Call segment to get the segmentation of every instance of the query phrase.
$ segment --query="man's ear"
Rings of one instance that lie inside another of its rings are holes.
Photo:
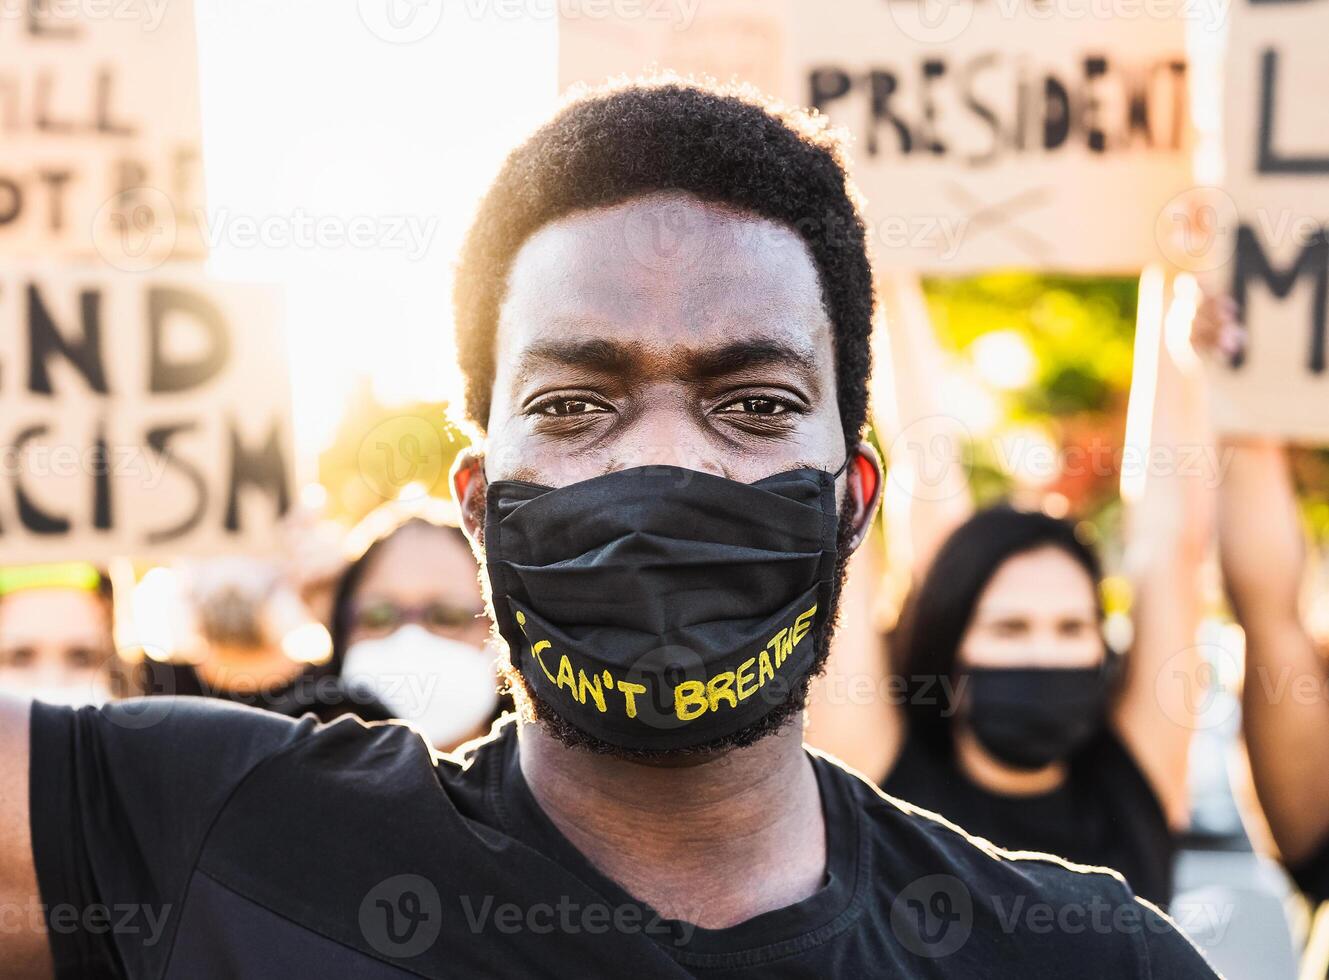
[[[852,552],[866,539],[880,503],[883,484],[883,470],[880,458],[876,450],[870,443],[860,442],[855,448],[845,475],[847,482],[846,491],[852,504],[852,519],[853,533],[849,543]]]
[[[459,452],[451,467],[450,478],[454,499],[457,503],[463,530],[474,546],[484,547],[484,522],[487,481],[484,471],[484,454],[473,447],[466,447]]]

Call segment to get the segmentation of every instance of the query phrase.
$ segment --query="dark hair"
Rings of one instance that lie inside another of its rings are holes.
[[[934,746],[949,746],[952,707],[936,685],[938,678],[956,678],[959,648],[983,590],[1001,566],[1012,557],[1048,546],[1062,550],[1079,564],[1097,588],[1102,576],[1098,555],[1077,536],[1072,523],[1037,512],[1025,512],[1004,504],[979,511],[952,533],[940,548],[922,582],[916,587],[906,604],[900,623],[891,640],[896,672],[905,678],[906,706],[910,735]]]
[[[495,334],[510,265],[525,240],[541,227],[570,213],[618,204],[654,192],[683,192],[787,225],[800,235],[817,267],[824,304],[833,328],[839,410],[847,444],[857,443],[865,421],[874,297],[864,226],[855,204],[857,195],[846,174],[843,147],[823,118],[773,103],[747,87],[721,87],[671,79],[643,79],[630,84],[594,89],[571,103],[510,154],[482,203],[462,249],[454,290],[458,361],[464,378],[466,417],[483,433],[489,414],[495,368]]]
[[[387,543],[403,531],[412,528],[424,528],[454,534],[469,553],[470,545],[461,529],[453,525],[432,521],[420,516],[413,516],[403,521],[373,540],[355,560],[348,565],[337,584],[332,609],[330,629],[332,644],[332,655],[325,668],[327,673],[340,676],[352,626],[353,603],[361,583],[369,567]]]

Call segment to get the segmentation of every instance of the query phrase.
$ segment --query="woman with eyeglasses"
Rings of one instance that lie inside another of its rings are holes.
[[[336,590],[331,627],[333,650],[331,665],[354,700],[373,700],[385,706],[390,715],[413,723],[436,747],[446,750],[487,732],[501,710],[494,654],[485,646],[489,631],[474,555],[460,527],[437,507],[417,507],[404,512],[394,503],[369,516],[356,533],[371,542],[345,572]]]

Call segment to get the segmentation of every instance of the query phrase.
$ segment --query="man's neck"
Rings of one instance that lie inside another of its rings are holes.
[[[540,724],[523,724],[519,729],[521,770],[536,800],[561,833],[601,872],[663,916],[711,929],[729,927],[759,914],[804,900],[821,887],[826,867],[826,835],[818,785],[810,759],[802,747],[802,714],[782,731],[751,746],[700,762],[678,765],[647,765],[571,748],[553,738]]]

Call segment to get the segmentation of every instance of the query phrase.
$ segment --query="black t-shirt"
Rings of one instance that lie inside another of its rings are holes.
[[[325,725],[207,700],[158,698],[76,709],[37,705],[33,710],[31,799],[34,855],[59,977],[238,978],[539,977],[728,978],[897,977],[1212,977],[1202,958],[1154,908],[1134,898],[1119,877],[1038,856],[1013,857],[894,800],[820,756],[813,756],[827,827],[827,877],[809,899],[718,931],[660,918],[594,869],[543,814],[522,777],[511,720],[460,759],[434,755],[415,732],[394,722],[367,726],[350,717]]]
[[[1170,902],[1175,842],[1159,800],[1127,750],[1112,733],[1104,731],[1071,759],[1067,781],[1050,793],[1017,797],[994,793],[973,782],[961,770],[951,750],[934,746],[916,737],[907,737],[898,759],[882,786],[888,793],[935,812],[1002,847],[1014,850],[1036,850],[1061,855],[1077,863],[1113,868],[1124,876],[1137,894],[1164,907]]]
[[[369,692],[349,687],[329,665],[312,665],[286,681],[250,692],[232,691],[207,685],[193,666],[187,663],[156,661],[146,657],[140,665],[138,678],[144,694],[210,697],[271,711],[292,717],[312,712],[320,721],[329,721],[346,714],[354,714],[365,720],[374,721],[389,720],[393,715]]]

